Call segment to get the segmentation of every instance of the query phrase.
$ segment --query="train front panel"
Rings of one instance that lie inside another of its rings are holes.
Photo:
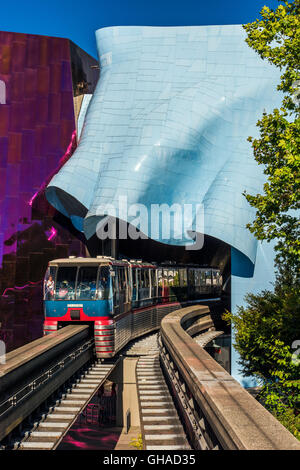
[[[54,331],[59,327],[72,323],[84,323],[88,324],[103,321],[110,321],[113,313],[113,299],[109,265],[104,265],[83,263],[79,264],[72,263],[68,260],[58,260],[55,265],[55,260],[49,264],[44,281],[44,312],[45,316],[44,327],[44,334],[48,334]]]

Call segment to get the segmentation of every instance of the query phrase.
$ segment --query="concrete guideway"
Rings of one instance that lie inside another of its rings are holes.
[[[176,392],[176,403],[183,403],[182,409],[190,420],[195,449],[198,441],[201,449],[201,438],[208,448],[239,450],[300,450],[300,442],[256,400],[228,373],[186,332],[191,329],[190,324],[194,319],[198,331],[193,328],[192,334],[203,332],[210,328],[210,307],[204,306],[193,306],[174,311],[165,317],[162,321],[160,333],[160,354],[165,371],[174,387],[172,387]],[[207,331],[207,340],[211,340],[212,332]],[[204,344],[208,342],[203,336],[200,341]]]
[[[144,355],[140,355],[136,366],[137,385],[141,426],[145,450],[181,450],[190,449],[184,430],[180,421],[171,395],[167,386],[161,369],[159,356],[158,333],[137,341],[130,352],[140,354],[144,352]]]

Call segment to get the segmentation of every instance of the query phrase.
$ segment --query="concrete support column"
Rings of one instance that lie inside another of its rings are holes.
[[[116,426],[120,426],[122,427],[126,426],[126,414],[129,409],[130,411],[130,423],[131,427],[140,427],[140,416],[139,411],[136,378],[136,370],[137,358],[127,357],[123,359],[112,373],[109,379],[117,384],[117,393],[116,416]]]

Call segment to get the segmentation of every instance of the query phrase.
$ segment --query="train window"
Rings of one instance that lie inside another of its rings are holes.
[[[119,267],[118,270],[119,288],[119,290],[123,290],[126,289],[125,270],[124,267]]]
[[[54,290],[56,271],[57,270],[56,266],[49,266],[46,272],[44,282],[44,290],[43,288],[44,294],[44,300],[53,300],[54,298]]]
[[[124,279],[125,275],[124,272],[124,268],[118,267],[117,269],[118,273],[118,277],[119,291],[123,290],[125,286],[124,285]]]
[[[98,267],[96,266],[80,266],[78,273],[78,277],[76,291],[76,299],[81,300],[96,300],[96,286]]]
[[[169,287],[170,286],[178,286],[179,284],[179,277],[178,270],[174,269],[170,269],[168,272]]]
[[[149,273],[149,269],[144,268],[143,270],[142,268],[142,272],[143,286],[145,288],[149,288],[150,284]]]
[[[75,285],[76,279],[77,267],[73,266],[62,266],[58,267],[56,283],[55,294],[55,298],[58,300],[75,300]]]
[[[179,285],[182,287],[187,286],[187,270],[185,269],[179,269]]]
[[[110,270],[109,266],[101,266],[99,270],[98,291],[98,298],[101,299],[107,299],[109,298],[110,290]]]
[[[205,286],[206,282],[206,275],[204,270],[201,270],[200,273],[200,284],[201,286]]]
[[[156,282],[155,269],[150,269],[150,275],[152,289],[154,287],[156,287]]]
[[[207,270],[206,272],[205,270],[206,285],[211,285],[211,270]]]
[[[212,284],[215,285],[219,285],[219,272],[216,270],[212,270]]]
[[[137,280],[137,270],[136,268],[132,268],[132,300],[135,301],[136,301],[138,297]]]
[[[169,270],[165,269],[163,271],[163,287],[165,287],[169,285],[169,282],[168,271]]]
[[[137,277],[138,289],[140,289],[144,287],[144,277],[142,275],[142,271],[141,269],[137,269]]]
[[[201,286],[201,271],[198,269],[196,269],[195,272],[195,286]]]
[[[113,298],[114,308],[118,307],[119,303],[119,298],[118,279],[118,273],[116,268],[114,268],[111,273],[112,284],[113,294]]]
[[[188,269],[188,282],[190,286],[194,286],[195,284],[194,269]]]
[[[158,286],[161,287],[163,286],[163,271],[162,269],[158,269],[157,274],[157,276]]]

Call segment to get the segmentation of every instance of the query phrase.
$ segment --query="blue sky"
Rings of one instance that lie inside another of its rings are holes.
[[[243,24],[254,20],[259,16],[259,12],[264,4],[275,9],[279,4],[278,0],[126,0],[12,0],[1,2],[0,13],[0,30],[65,37],[69,38],[92,55],[96,56],[95,30],[102,27],[117,25],[155,25],[160,26],[228,24]]]

